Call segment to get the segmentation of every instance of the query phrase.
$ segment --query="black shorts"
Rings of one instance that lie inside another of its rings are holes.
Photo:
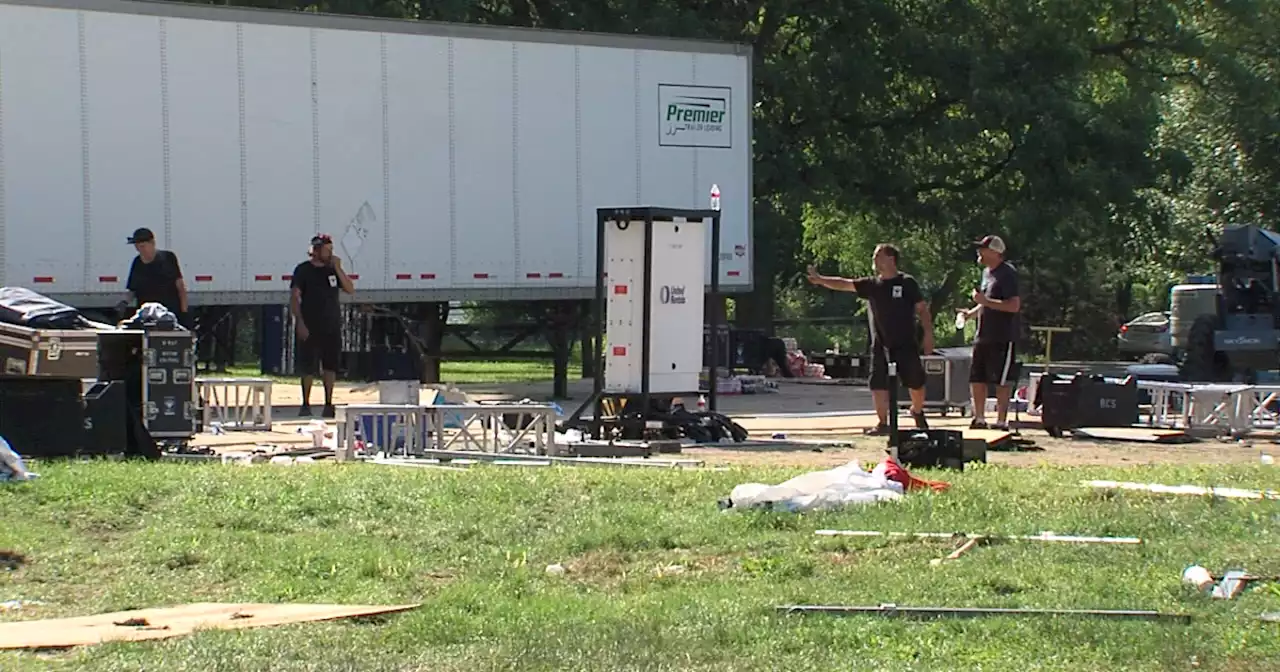
[[[897,365],[896,375],[901,384],[909,389],[918,389],[924,387],[926,378],[925,372],[921,362],[919,350],[914,345],[887,349],[873,344],[869,380],[869,388],[873,390],[888,390],[888,362],[892,359]]]
[[[341,353],[341,334],[335,331],[320,332],[312,331],[306,340],[297,337],[295,354],[296,368],[299,375],[307,376],[325,372],[337,372]]]
[[[1010,342],[999,342],[995,343],[978,343],[974,345],[969,379],[971,383],[984,383],[989,385],[1006,386],[1016,382],[1019,372],[1015,343]]]

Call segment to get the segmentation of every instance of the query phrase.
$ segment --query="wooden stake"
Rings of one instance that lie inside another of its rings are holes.
[[[946,561],[958,560],[962,555],[978,545],[983,538],[975,537],[968,539],[965,543],[948,555],[943,558],[935,558],[929,563],[934,566],[940,565]]]
[[[1104,544],[1134,545],[1144,543],[1140,537],[1106,537],[1057,535],[1051,532],[1043,532],[1038,535],[1005,535],[924,532],[916,533],[849,530],[816,530],[815,534],[821,536],[888,537],[892,538],[941,539],[955,538],[976,539],[987,541],[1031,541],[1069,543]]]

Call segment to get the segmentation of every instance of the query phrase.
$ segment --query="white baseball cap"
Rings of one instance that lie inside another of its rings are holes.
[[[1006,247],[1005,243],[1001,237],[994,235],[988,235],[975,242],[976,247],[990,249],[1002,255],[1006,252]]]

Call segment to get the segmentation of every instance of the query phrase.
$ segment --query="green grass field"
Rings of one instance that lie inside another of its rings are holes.
[[[441,377],[444,382],[463,384],[472,383],[487,383],[496,384],[535,381],[549,381],[553,379],[553,364],[549,361],[510,360],[508,361],[479,361],[443,362],[441,368]],[[257,366],[237,366],[229,369],[226,375],[241,377],[262,377]],[[581,377],[581,365],[571,360],[568,373],[570,381]],[[297,381],[297,377],[267,376],[274,380],[293,383]]]
[[[0,669],[9,670],[644,670],[1280,670],[1280,625],[1258,622],[1259,613],[1280,610],[1280,585],[1257,585],[1232,602],[1214,601],[1180,585],[1180,572],[1191,563],[1280,575],[1280,501],[1228,501],[1093,491],[1076,485],[1083,477],[1273,488],[1279,479],[1274,467],[1097,469],[983,467],[960,474],[926,474],[955,484],[945,495],[915,494],[900,502],[833,513],[802,515],[718,511],[715,502],[741,481],[778,482],[796,470],[690,471],[481,467],[462,473],[369,466],[237,467],[214,465],[85,463],[39,465],[40,481],[0,487],[0,548],[26,555],[26,565],[0,574],[0,600],[40,600],[47,604],[0,613],[0,620],[76,615],[197,601],[423,603],[421,609],[381,620],[206,633],[162,642],[107,645],[51,654],[0,653]],[[903,605],[1147,609],[1193,614],[1192,625],[1037,617],[915,622],[868,617],[783,617],[772,610],[781,603],[885,604]],[[1141,536],[1148,542],[1139,548],[1009,543],[978,548],[942,568],[928,564],[951,550],[949,543],[819,538],[811,533],[820,528]],[[568,567],[561,577],[545,573],[552,562]]]

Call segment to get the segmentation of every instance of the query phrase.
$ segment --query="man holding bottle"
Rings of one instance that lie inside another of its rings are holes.
[[[1016,342],[1019,331],[1019,314],[1021,306],[1016,269],[1005,260],[1006,245],[1000,236],[988,235],[975,243],[978,261],[984,267],[980,289],[972,291],[972,299],[976,305],[969,309],[960,311],[957,317],[957,328],[963,328],[963,320],[977,317],[978,323],[974,341],[970,375],[970,382],[973,411],[972,429],[987,429],[985,408],[989,385],[995,385],[997,418],[994,428],[1005,431],[1009,428],[1007,418],[1013,383],[1016,379]]]

